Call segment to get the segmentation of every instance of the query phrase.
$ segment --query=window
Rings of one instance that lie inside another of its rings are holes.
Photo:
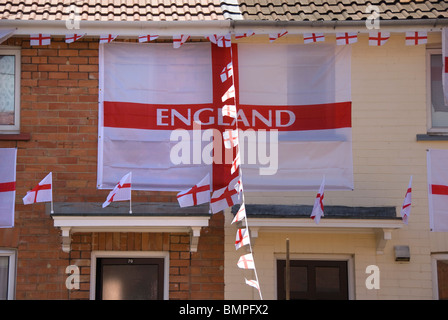
[[[428,102],[428,133],[448,133],[448,105],[445,105],[444,100],[442,80],[442,72],[443,67],[441,50],[433,49],[428,50],[428,57],[427,61],[428,65],[428,85],[427,83],[428,92],[427,96]]]
[[[15,291],[15,282],[16,256],[15,251],[7,250],[0,250],[0,300],[10,300],[14,299]]]
[[[348,276],[347,261],[328,261],[306,260],[292,260],[290,263],[290,299],[295,300],[322,300],[326,299],[337,300],[348,300]],[[277,295],[279,300],[286,299],[286,260],[277,260]]]
[[[97,274],[96,295],[96,300],[162,300],[164,296],[164,258],[98,258],[96,265]]]
[[[448,254],[432,254],[433,276],[433,282],[434,298],[441,300],[448,300]]]
[[[20,51],[15,49],[6,49],[0,48],[0,134],[20,133],[20,79],[21,75],[20,70]]]

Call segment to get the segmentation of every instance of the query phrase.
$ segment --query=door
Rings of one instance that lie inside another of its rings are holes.
[[[290,263],[290,299],[295,300],[348,300],[348,284],[347,261],[330,261],[308,260],[292,260]],[[277,295],[279,300],[286,299],[286,260],[277,260],[277,276],[278,290]]]
[[[97,258],[96,296],[97,300],[159,300],[163,299],[164,269],[164,258]]]

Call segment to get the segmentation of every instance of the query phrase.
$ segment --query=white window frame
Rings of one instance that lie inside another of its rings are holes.
[[[427,132],[430,134],[439,134],[448,135],[448,127],[438,127],[436,128],[432,126],[432,119],[431,86],[431,55],[437,54],[442,55],[442,50],[438,48],[431,49],[427,49],[426,52],[426,89],[427,95],[426,93],[427,115]]]
[[[0,257],[7,257],[9,258],[8,267],[8,285],[7,300],[13,300],[15,299],[16,279],[16,264],[17,254],[15,250],[8,250],[0,249]]]
[[[91,263],[90,286],[90,299],[95,301],[96,285],[97,263],[97,258],[160,258],[164,259],[164,286],[163,299],[168,301],[169,297],[169,252],[165,251],[92,251],[91,256]]]
[[[437,271],[437,261],[440,260],[447,260],[448,262],[448,253],[441,253],[437,254],[432,254],[431,256],[432,274],[432,278],[433,288],[432,286],[433,292],[433,299],[435,300],[439,300],[438,276]]]
[[[14,91],[15,97],[14,124],[14,125],[0,125],[0,134],[16,134],[20,133],[20,113],[21,79],[21,52],[19,48],[7,46],[0,46],[0,55],[15,55],[15,93]]]

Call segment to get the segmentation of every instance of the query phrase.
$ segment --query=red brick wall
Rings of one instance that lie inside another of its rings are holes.
[[[69,254],[62,252],[60,230],[53,227],[53,219],[45,212],[45,204],[23,206],[22,197],[48,173],[53,172],[54,202],[103,202],[109,191],[96,189],[98,106],[98,39],[84,39],[67,45],[62,38],[53,38],[50,46],[30,47],[28,38],[13,37],[2,44],[21,47],[21,133],[31,134],[29,141],[0,139],[0,148],[18,147],[15,226],[11,229],[0,229],[0,248],[14,248],[18,250],[16,299],[67,299],[88,298],[89,284],[86,275],[90,273],[89,265],[90,251],[100,247],[99,238],[113,239],[112,244],[114,249],[118,240],[120,251],[133,246],[137,250],[160,250],[160,246],[170,251],[170,299],[224,298],[223,267],[224,260],[223,237],[223,216],[218,214],[212,217],[209,228],[203,228],[197,253],[189,253],[189,236],[185,234],[150,234],[132,233],[118,234],[113,233],[73,234],[73,250]],[[65,269],[76,259],[83,259],[82,269],[83,279],[81,290],[69,292],[65,287]],[[133,202],[176,202],[175,194],[168,192],[133,192]],[[149,239],[160,239],[164,239],[156,245]]]

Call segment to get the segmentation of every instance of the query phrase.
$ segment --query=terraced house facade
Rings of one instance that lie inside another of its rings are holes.
[[[428,166],[431,152],[448,151],[448,107],[443,100],[443,62],[444,28],[448,28],[448,4],[443,0],[331,1],[101,1],[8,1],[0,1],[0,149],[15,153],[15,177],[7,181],[6,176],[14,172],[2,157],[0,193],[13,195],[13,214],[2,197],[0,240],[0,298],[21,300],[152,299],[178,300],[221,299],[448,299],[448,237],[443,210],[433,216]],[[214,146],[213,161],[224,143],[219,135],[236,123],[243,132],[253,129],[279,132],[260,141],[272,141],[265,154],[249,147],[246,158],[257,153],[262,169],[277,162],[273,172],[262,174],[252,162],[239,165],[244,187],[238,200],[245,203],[246,219],[233,222],[240,206],[234,198],[215,213],[209,202],[181,207],[177,198],[178,192],[191,187],[209,171],[213,182],[209,192],[228,186],[232,163],[195,162],[195,140],[203,147]],[[128,169],[132,172],[132,201],[113,202],[102,207],[110,192]],[[200,132],[199,138],[192,137],[191,163],[172,164],[173,153],[182,134]],[[52,172],[52,201],[23,204],[27,191],[41,192],[37,184]],[[235,119],[221,113],[227,88],[223,87],[231,77],[237,94],[233,101],[237,108]],[[326,181],[321,221],[310,218],[323,175]],[[400,214],[412,176],[412,200],[406,222]],[[249,231],[250,244],[237,237],[246,226]],[[431,167],[441,179],[448,167]],[[181,132],[176,141],[170,140],[170,132]],[[204,127],[199,131],[192,128],[197,119]],[[234,73],[223,72],[230,61]]]

